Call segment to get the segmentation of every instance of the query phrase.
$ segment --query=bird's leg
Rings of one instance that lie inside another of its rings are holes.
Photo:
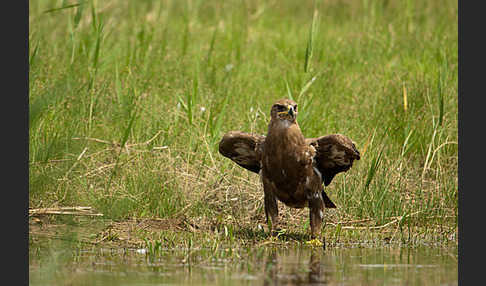
[[[270,235],[271,234],[272,235],[278,222],[278,209],[277,200],[274,194],[268,191],[264,191],[264,203],[266,218],[267,223]]]
[[[277,199],[273,191],[275,186],[270,182],[263,175],[263,169],[260,173],[260,177],[263,185],[264,195],[264,206],[267,224],[270,235],[273,235],[273,232],[278,222],[278,210]]]
[[[321,233],[321,227],[324,215],[324,203],[321,195],[319,191],[316,191],[309,200],[310,220],[311,233],[311,237],[314,241],[316,239],[318,240]]]

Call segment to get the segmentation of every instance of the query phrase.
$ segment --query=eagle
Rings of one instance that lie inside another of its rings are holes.
[[[248,133],[240,131],[230,131],[224,135],[219,144],[219,152],[240,166],[252,172],[259,174],[263,186],[265,215],[270,234],[272,234],[278,222],[278,200],[291,208],[309,208],[311,234],[311,238],[320,242],[321,228],[324,215],[324,208],[336,208],[336,206],[325,193],[323,185],[328,186],[337,173],[348,171],[352,166],[354,160],[360,160],[360,154],[352,140],[341,134],[333,134],[316,138],[305,138],[297,122],[298,107],[296,102],[290,99],[280,99],[271,106],[271,118],[266,136],[253,133]]]

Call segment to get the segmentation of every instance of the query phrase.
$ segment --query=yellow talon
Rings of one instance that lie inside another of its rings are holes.
[[[273,236],[271,236],[269,237],[262,242],[261,245],[273,244],[278,243],[278,238]]]
[[[306,242],[306,244],[314,246],[316,246],[320,247],[324,245],[319,239],[315,238],[315,239],[310,240]]]

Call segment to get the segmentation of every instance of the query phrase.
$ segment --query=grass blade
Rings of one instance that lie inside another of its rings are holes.
[[[286,86],[287,94],[289,99],[294,100],[291,89],[290,88],[287,80],[285,79],[284,79]]]
[[[444,111],[444,100],[442,90],[442,76],[441,69],[439,69],[438,82],[438,101],[439,113],[439,117],[438,126],[441,126],[443,121]]]
[[[102,37],[103,28],[103,24],[100,20],[96,31],[97,35],[96,40],[92,64],[94,69],[97,69],[98,65],[99,56]]]
[[[122,100],[122,86],[121,82],[120,77],[118,66],[118,63],[116,63],[115,66],[115,89],[118,102],[118,104],[121,104]]]
[[[409,150],[410,148],[410,144],[409,146],[408,142],[410,138],[413,133],[414,130],[412,129],[409,133],[404,141],[403,146],[402,144],[401,155],[402,159]]]
[[[310,61],[312,56],[313,44],[313,39],[315,32],[316,34],[317,27],[317,23],[318,11],[316,8],[316,2],[314,2],[314,11],[313,16],[312,23],[309,30],[309,35],[307,43],[305,57],[304,68],[304,72],[308,72],[309,68]]]
[[[29,66],[32,66],[36,58],[38,52],[39,46],[39,41],[37,41],[33,52],[30,58],[29,59]]]
[[[91,12],[92,22],[92,26],[93,30],[96,30],[97,26],[97,24],[96,9],[93,0],[91,3]]]
[[[408,103],[407,100],[407,90],[405,85],[403,82],[403,103],[404,111],[407,112]]]
[[[118,169],[119,164],[120,156],[124,148],[129,136],[135,121],[137,114],[136,102],[134,102],[132,106],[132,110],[129,123],[127,127],[125,128],[122,139],[120,144],[120,148],[116,159],[115,165],[111,174],[106,190],[109,190],[112,182],[112,180]]]
[[[310,81],[307,82],[301,90],[298,96],[298,101],[300,101],[302,95],[306,92],[307,92],[307,91],[317,78],[317,76],[313,76],[315,77],[312,77]]]
[[[378,168],[381,162],[382,154],[383,154],[384,146],[383,146],[377,155],[374,156],[371,163],[370,167],[368,170],[365,186],[365,189],[368,189],[371,182],[376,174]]]
[[[225,117],[226,108],[229,97],[230,96],[226,95],[223,101],[221,110],[218,113],[217,118],[216,116],[216,121],[212,127],[211,125],[211,131],[212,143],[219,138],[218,136],[221,129],[222,124]]]
[[[207,65],[208,66],[209,66],[211,62],[211,58],[214,48],[215,42],[217,31],[216,27],[213,32],[213,34],[211,40],[209,49],[207,55],[206,59]]]
[[[80,22],[84,8],[84,2],[80,2],[79,4],[78,2],[78,7],[76,13],[74,17],[74,29],[76,29]]]
[[[50,13],[66,9],[74,8],[79,6],[83,3],[81,1],[80,3],[68,5],[57,8],[55,8],[49,9],[44,11],[44,13]]]

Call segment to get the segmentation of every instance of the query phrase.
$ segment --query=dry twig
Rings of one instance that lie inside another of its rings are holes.
[[[91,207],[86,207],[79,206],[75,207],[69,207],[49,208],[45,208],[29,209],[29,217],[31,216],[50,215],[69,215],[92,216],[103,216],[103,214],[101,213],[93,213]]]

